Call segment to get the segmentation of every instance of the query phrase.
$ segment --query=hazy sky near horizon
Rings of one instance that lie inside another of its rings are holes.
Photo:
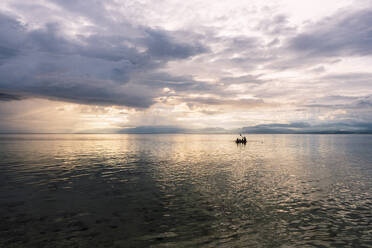
[[[307,1],[289,0],[267,1],[258,0],[246,1],[188,1],[170,0],[148,1],[144,0],[132,1],[109,0],[105,1],[63,0],[2,0],[0,7],[0,131],[49,132],[113,131],[138,126],[174,126],[186,128],[200,128],[213,127],[234,128],[258,125],[305,123],[312,125],[329,125],[347,122],[349,126],[372,123],[372,0],[317,0]]]

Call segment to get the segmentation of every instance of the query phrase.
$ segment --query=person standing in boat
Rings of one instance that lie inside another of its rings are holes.
[[[246,143],[247,141],[246,142],[246,138],[244,135],[243,137],[241,133],[240,136],[241,137],[243,138],[240,139],[242,143]]]

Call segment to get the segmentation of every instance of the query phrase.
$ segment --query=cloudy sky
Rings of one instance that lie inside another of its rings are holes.
[[[92,0],[1,0],[0,8],[0,132],[115,132],[142,126],[161,126],[198,129],[219,127],[229,129],[245,127],[274,127],[305,128],[316,127],[348,129],[360,129],[372,127],[372,0],[314,0],[310,1],[284,0],[273,1],[255,0],[248,1],[170,0],[149,1],[111,0],[100,1]]]

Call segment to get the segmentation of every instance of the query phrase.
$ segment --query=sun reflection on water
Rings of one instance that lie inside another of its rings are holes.
[[[94,244],[115,246],[121,242],[134,246],[165,245],[214,247],[249,246],[264,247],[320,245],[362,245],[371,242],[369,225],[371,218],[369,210],[372,205],[370,192],[372,155],[366,151],[372,146],[370,139],[360,136],[304,135],[248,135],[247,145],[235,145],[233,135],[17,135],[2,135],[0,142],[0,182],[1,228],[5,231],[0,234],[0,244],[31,244],[39,245],[47,239],[52,243],[69,245],[80,244],[84,247]],[[21,230],[25,238],[5,238]]]

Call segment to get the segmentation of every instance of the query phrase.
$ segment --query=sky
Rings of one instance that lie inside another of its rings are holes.
[[[291,130],[318,130],[361,131],[372,130],[372,0],[315,0],[309,1],[287,0],[268,1],[262,0],[241,1],[179,0],[139,1],[108,0],[102,1],[88,0],[1,0],[0,8],[0,132],[37,132],[66,133],[83,132],[122,133],[140,130],[232,130],[243,129],[251,132],[270,129]]]

